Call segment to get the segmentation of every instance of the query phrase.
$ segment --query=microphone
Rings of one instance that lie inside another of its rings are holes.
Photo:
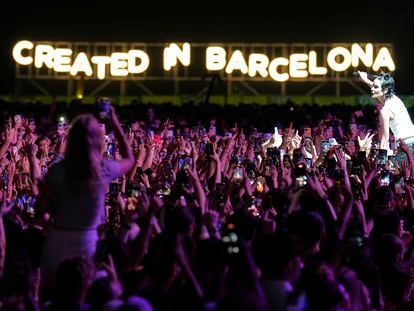
[[[367,73],[367,78],[372,81],[373,81],[378,77],[380,76],[378,75],[376,75]],[[360,78],[360,73],[359,75],[358,71],[354,71],[353,73],[352,71],[352,76],[355,77]]]

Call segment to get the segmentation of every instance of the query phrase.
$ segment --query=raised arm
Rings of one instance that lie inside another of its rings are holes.
[[[110,113],[109,122],[113,130],[115,136],[118,142],[119,150],[122,159],[117,161],[121,167],[121,175],[125,174],[133,168],[134,162],[134,156],[131,147],[128,143],[127,138],[120,124],[114,108],[111,105],[110,109]]]
[[[188,176],[190,177],[192,181],[194,186],[194,190],[196,195],[196,199],[201,209],[201,213],[204,214],[206,207],[206,195],[199,178],[197,172],[195,165],[194,163],[192,167],[188,168],[187,171]],[[218,172],[219,175],[222,172]]]
[[[370,87],[374,86],[373,85],[373,83],[369,78],[369,76],[367,72],[359,71],[357,71],[358,76],[361,81],[365,83]]]

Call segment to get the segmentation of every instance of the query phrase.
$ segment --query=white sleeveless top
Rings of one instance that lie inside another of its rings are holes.
[[[385,107],[390,110],[393,115],[389,122],[389,126],[394,135],[396,140],[401,139],[405,139],[410,137],[414,137],[414,126],[412,122],[409,114],[406,107],[402,101],[396,96],[392,95],[393,96],[385,101]]]

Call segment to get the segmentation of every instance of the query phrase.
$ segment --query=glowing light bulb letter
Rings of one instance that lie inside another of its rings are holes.
[[[218,71],[224,69],[226,64],[226,52],[224,48],[217,46],[211,46],[206,49],[206,69],[212,71]]]
[[[54,48],[50,45],[49,45],[40,44],[35,47],[35,60],[34,64],[36,68],[40,68],[45,64],[50,70],[54,67],[53,63],[55,62],[53,61],[54,55]]]
[[[344,71],[351,66],[352,60],[351,54],[349,50],[344,47],[336,47],[329,51],[327,58],[327,62],[330,67],[335,71],[341,72]],[[339,57],[343,57],[342,62],[338,62],[337,58]]]
[[[79,72],[83,72],[88,76],[92,76],[93,71],[90,63],[87,56],[84,52],[80,52],[75,59],[71,68],[70,73],[72,76],[76,76]]]
[[[257,72],[264,78],[268,77],[268,73],[267,68],[269,64],[269,58],[264,54],[258,53],[254,53],[249,55],[249,59],[248,63],[249,63],[248,73],[250,77],[255,77]]]
[[[30,56],[23,56],[22,54],[23,50],[32,50],[34,46],[34,44],[30,41],[24,40],[16,43],[12,51],[12,54],[14,59],[18,64],[23,65],[29,65],[33,62],[33,58]]]
[[[283,82],[288,80],[289,78],[289,74],[287,73],[282,73],[278,72],[278,67],[281,66],[288,66],[290,61],[286,58],[282,57],[278,57],[278,58],[273,59],[269,65],[268,71],[272,79],[279,82]]]
[[[377,56],[375,59],[373,66],[372,65],[373,70],[378,71],[380,68],[385,67],[389,69],[391,71],[395,71],[395,65],[393,59],[392,59],[390,50],[386,47],[382,47],[378,52]]]
[[[373,46],[371,43],[367,43],[364,51],[362,48],[359,44],[355,43],[351,45],[352,62],[352,66],[356,68],[357,67],[359,66],[360,61],[367,67],[371,67],[373,63]]]
[[[189,43],[185,43],[184,42],[182,50],[176,43],[170,43],[169,47],[164,48],[163,55],[164,61],[163,59],[163,64],[164,70],[169,71],[173,67],[177,65],[177,61],[178,59],[181,63],[181,64],[185,66],[189,66],[190,65],[191,47]]]
[[[229,61],[226,67],[225,71],[227,74],[231,74],[234,70],[240,70],[243,74],[247,74],[248,70],[248,67],[241,51],[239,50],[235,50],[231,56]]]

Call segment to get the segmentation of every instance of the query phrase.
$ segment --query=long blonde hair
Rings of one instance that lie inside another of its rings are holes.
[[[65,168],[65,181],[72,191],[78,192],[83,191],[94,191],[101,182],[101,173],[103,157],[101,153],[103,140],[101,131],[97,121],[91,114],[83,114],[76,117],[73,121],[70,128],[66,147],[64,164]]]

